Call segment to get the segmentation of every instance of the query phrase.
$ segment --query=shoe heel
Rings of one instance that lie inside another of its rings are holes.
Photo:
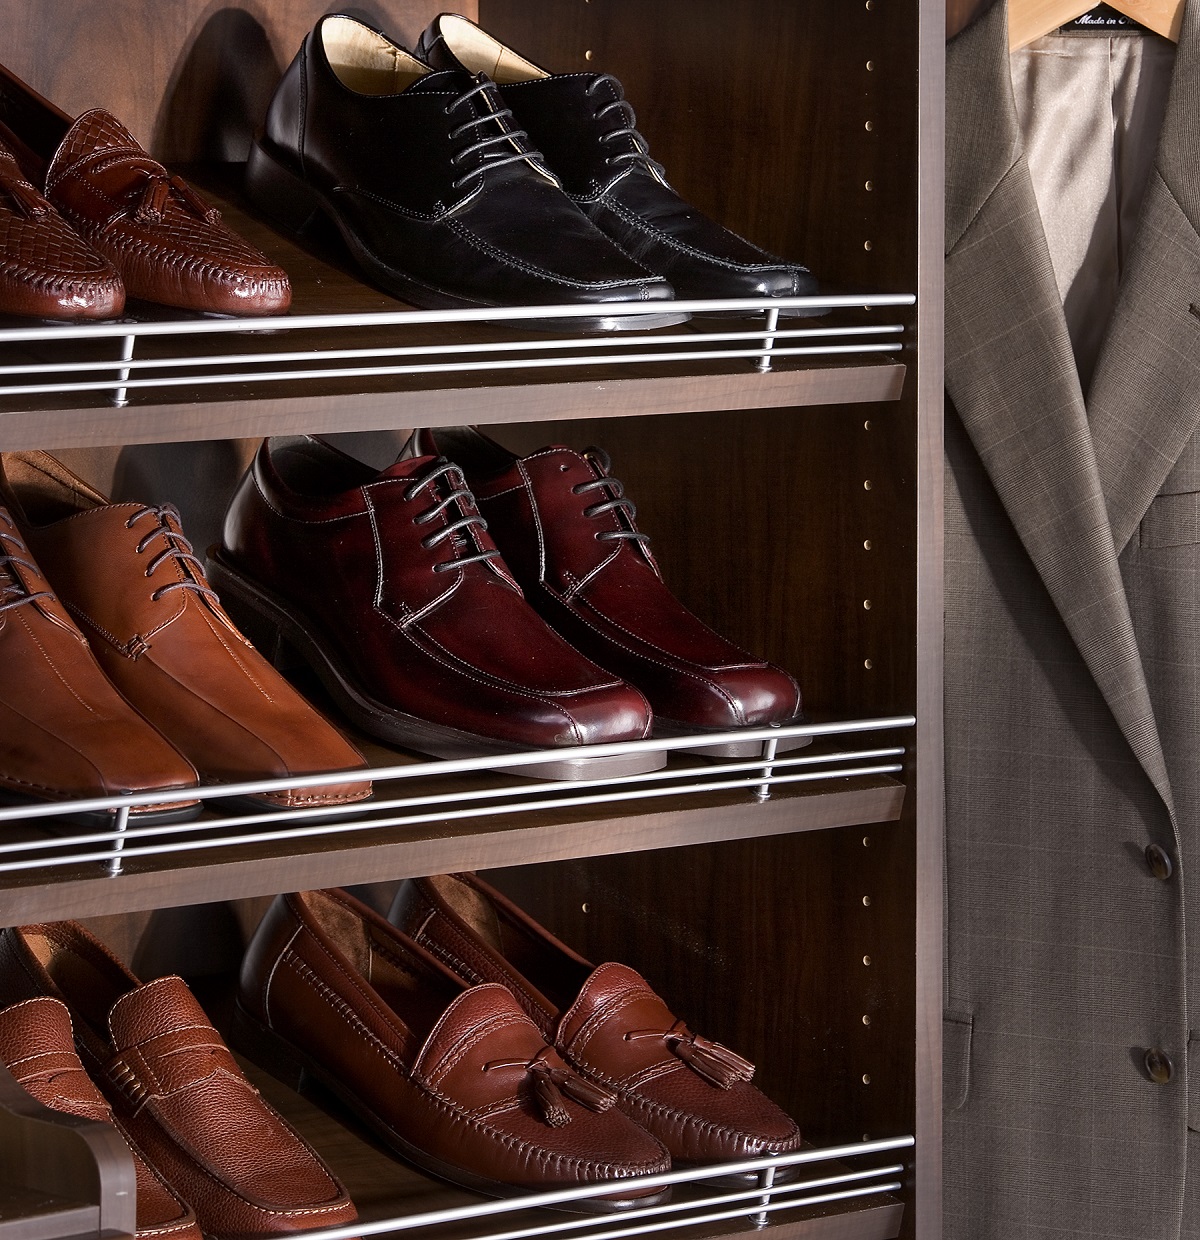
[[[264,150],[259,141],[251,144],[245,171],[244,185],[247,196],[253,204],[279,228],[293,235],[299,235],[312,225],[323,212],[322,204],[310,186]]]
[[[234,1008],[234,1013],[226,1038],[229,1045],[247,1059],[298,1093],[303,1092],[310,1079],[304,1057],[293,1047],[273,1031],[264,1026],[247,1012],[238,1001]]]
[[[304,660],[285,636],[274,618],[264,611],[240,585],[236,576],[210,555],[206,567],[206,575],[210,584],[217,592],[223,608],[238,629],[276,670],[283,672],[299,669],[305,666]]]

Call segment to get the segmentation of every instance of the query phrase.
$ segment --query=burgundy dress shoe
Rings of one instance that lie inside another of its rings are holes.
[[[436,73],[378,31],[352,17],[332,13],[320,19],[284,75],[269,108],[263,138],[252,147],[246,173],[247,194],[263,212],[289,231],[300,232],[319,215],[334,222],[357,262],[377,284],[414,305],[433,308],[562,303],[597,306],[595,318],[553,321],[560,327],[637,328],[682,322],[687,316],[671,309],[672,286],[625,255],[572,204],[517,126],[489,79],[460,70]],[[661,312],[644,315],[606,315],[605,303],[627,301],[661,303]]]
[[[529,607],[491,540],[458,468],[441,458],[406,459],[379,473],[316,438],[266,440],[239,486],[226,515],[223,547],[210,558],[210,576],[224,601],[262,642],[281,639],[311,664],[342,709],[359,727],[386,741],[440,757],[469,757],[643,739],[649,734],[652,713],[640,693],[579,655]],[[513,770],[549,778],[622,775],[661,767],[663,755],[638,753],[614,757],[548,759],[545,764]]]
[[[663,582],[647,538],[634,523],[635,507],[609,472],[608,456],[598,449],[581,454],[556,445],[521,459],[471,427],[416,432],[412,450],[423,453],[440,452],[461,467],[495,540],[530,602],[550,625],[585,655],[643,691],[654,710],[656,735],[698,733],[804,722],[799,686],[787,672],[741,650],[711,630],[678,601]],[[761,741],[702,746],[701,751],[718,757],[752,757],[761,752]],[[780,749],[803,746],[809,737],[781,740]]]
[[[120,692],[184,754],[208,782],[224,783],[361,770],[366,760],[247,641],[224,612],[183,532],[175,509],[134,503],[113,504],[45,452],[5,453],[0,471],[0,488],[65,607],[79,623],[105,673]],[[372,792],[367,780],[262,793],[253,800],[274,808],[334,805],[365,800]]]
[[[668,183],[663,166],[650,157],[647,140],[637,131],[635,114],[616,78],[606,73],[550,73],[513,51],[464,16],[441,14],[422,34],[417,51],[434,69],[486,75],[495,80],[500,98],[537,146],[571,198],[603,232],[642,266],[669,279],[680,298],[749,298],[809,296],[817,294],[817,282],[806,266],[781,260],[726,229],[680,198]],[[786,309],[784,314],[813,313]]]
[[[785,1153],[800,1149],[801,1135],[794,1121],[750,1083],[755,1067],[725,1047],[690,1031],[632,968],[616,963],[592,964],[567,947],[488,884],[471,873],[410,880],[398,892],[389,919],[464,978],[506,986],[549,1044],[583,1077],[616,1093],[620,1109],[663,1143],[677,1164],[707,1164]]]
[[[220,212],[208,205],[194,189],[147,154],[117,118],[102,109],[91,109],[74,120],[9,72],[0,67],[0,134],[81,240],[115,266],[129,296],[189,310],[229,315],[282,314],[290,304],[291,292],[287,274],[220,222]]]
[[[358,1219],[353,1203],[322,1161],[252,1087],[182,979],[170,975],[142,985],[102,944],[74,922],[13,927],[0,933],[0,1003],[49,996],[65,1003],[71,1014],[81,1059],[110,1104],[117,1123],[135,1150],[192,1208],[203,1232],[214,1240],[244,1240],[349,1225]]]
[[[43,997],[30,999],[0,1010],[0,1060],[26,1092],[48,1109],[114,1125],[113,1111],[83,1067],[74,1045],[71,1019],[67,1008],[55,998]],[[193,1211],[149,1166],[131,1146],[136,1176],[136,1240],[204,1240]]]
[[[121,314],[125,297],[123,282],[109,262],[87,246],[21,172],[11,152],[0,142],[0,313],[51,319],[104,319]]]
[[[118,693],[101,669],[86,640],[40,570],[7,509],[0,506],[0,799],[7,801],[65,801],[140,793],[179,792],[165,803],[131,810],[130,821],[145,824],[185,820],[200,813],[200,803],[188,793],[199,779],[190,762]],[[103,824],[112,821],[103,811],[93,818]]]
[[[371,910],[343,892],[332,889],[279,896],[256,932],[244,960],[239,989],[239,1047],[269,1071],[313,1076],[351,1108],[393,1151],[437,1177],[495,1196],[613,1181],[614,1193],[563,1208],[608,1212],[664,1199],[663,1189],[619,1191],[621,1179],[667,1171],[670,1162],[661,1144],[616,1110],[614,1094],[581,1079],[552,1050],[509,992],[498,985],[469,986]]]

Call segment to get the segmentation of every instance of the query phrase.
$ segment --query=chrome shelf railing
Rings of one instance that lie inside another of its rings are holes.
[[[0,875],[98,863],[116,876],[129,860],[266,843],[291,844],[393,828],[508,815],[534,810],[575,810],[704,793],[742,792],[758,803],[769,800],[775,788],[815,781],[850,781],[903,772],[904,745],[843,746],[824,752],[777,752],[781,741],[799,738],[850,738],[866,733],[907,730],[916,724],[910,715],[646,740],[471,758],[418,761],[357,771],[247,781],[188,789],[185,797],[216,805],[265,793],[374,780],[377,790],[372,801],[292,809],[238,811],[175,824],[138,825],[131,811],[181,800],[179,791],[0,806]],[[675,764],[641,774],[562,780],[513,778],[523,768],[582,758],[607,758],[654,752],[676,757]],[[759,744],[762,750],[754,758],[707,760],[691,751],[734,741]],[[4,839],[4,825],[16,822],[48,831],[34,839]],[[112,822],[104,827],[80,828],[78,818],[83,815],[108,814]],[[455,774],[484,780],[480,786],[433,786]],[[405,787],[404,794],[379,791],[380,784]]]
[[[915,296],[901,293],[677,301],[670,308],[693,315],[686,330],[632,330],[583,336],[571,333],[572,320],[597,317],[597,306],[568,305],[457,310],[287,315],[253,319],[199,318],[139,322],[75,323],[0,328],[0,346],[38,346],[43,356],[0,363],[0,397],[109,393],[112,405],[125,406],[132,391],[270,383],[522,370],[744,360],[764,372],[778,359],[886,355],[902,350],[903,323],[826,325],[819,322],[780,326],[781,312],[800,309],[810,315],[840,309],[875,311],[914,305]],[[481,324],[520,329],[533,319],[540,324],[533,337],[430,343],[404,339],[405,328]],[[45,356],[59,346],[109,341],[116,346],[111,359]],[[662,303],[629,302],[603,305],[602,315],[629,320],[662,314]],[[215,347],[189,355],[181,346],[200,338],[254,338],[256,348]],[[354,346],[350,337],[358,328],[395,330],[396,343]],[[135,356],[138,342],[166,337],[178,341],[174,356]],[[726,321],[732,315],[762,319],[734,331]],[[305,349],[300,343],[311,332],[321,332],[319,343]]]
[[[351,1225],[305,1233],[305,1240],[348,1240],[459,1225],[455,1235],[461,1235],[465,1226],[482,1240],[530,1240],[545,1236],[569,1236],[584,1240],[615,1240],[731,1221],[763,1228],[776,1213],[882,1196],[902,1189],[906,1166],[897,1162],[852,1169],[839,1164],[866,1156],[876,1156],[913,1148],[916,1143],[911,1135],[847,1145],[802,1150],[791,1154],[721,1164],[622,1180],[623,1192],[670,1187],[683,1196],[660,1205],[626,1208],[614,1213],[579,1217],[556,1216],[552,1221],[511,1220],[511,1215],[537,1207],[562,1207],[613,1194],[612,1182],[531,1194],[457,1207],[373,1220],[363,1220]],[[752,1174],[757,1181],[749,1186],[729,1191],[719,1182]],[[826,1173],[809,1177],[802,1173],[833,1161],[839,1165]],[[851,1237],[854,1231],[845,1227],[836,1234]]]

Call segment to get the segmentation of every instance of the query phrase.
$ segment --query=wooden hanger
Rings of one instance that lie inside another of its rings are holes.
[[[1095,0],[1009,0],[1009,35],[1010,49],[1015,50],[1052,31],[1096,7]],[[1110,7],[1157,33],[1178,42],[1185,0],[1106,0]]]

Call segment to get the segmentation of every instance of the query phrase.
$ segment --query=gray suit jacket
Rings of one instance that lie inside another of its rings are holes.
[[[1200,1001],[1200,902],[1185,922],[1186,890],[1200,864],[1200,184],[1200,0],[1191,0],[1176,61],[1166,119],[1115,313],[1085,402],[1021,142],[1009,73],[1006,7],[1001,1],[948,45],[946,292],[947,484],[946,548],[947,952],[945,1047],[945,1224],[949,1240],[1200,1236],[1200,1051],[1188,1056]],[[1165,1051],[1174,1068],[1166,1084],[1152,1080],[1145,1061],[1149,1049]],[[1155,878],[1143,852],[1153,843],[1174,863],[1170,878]]]

